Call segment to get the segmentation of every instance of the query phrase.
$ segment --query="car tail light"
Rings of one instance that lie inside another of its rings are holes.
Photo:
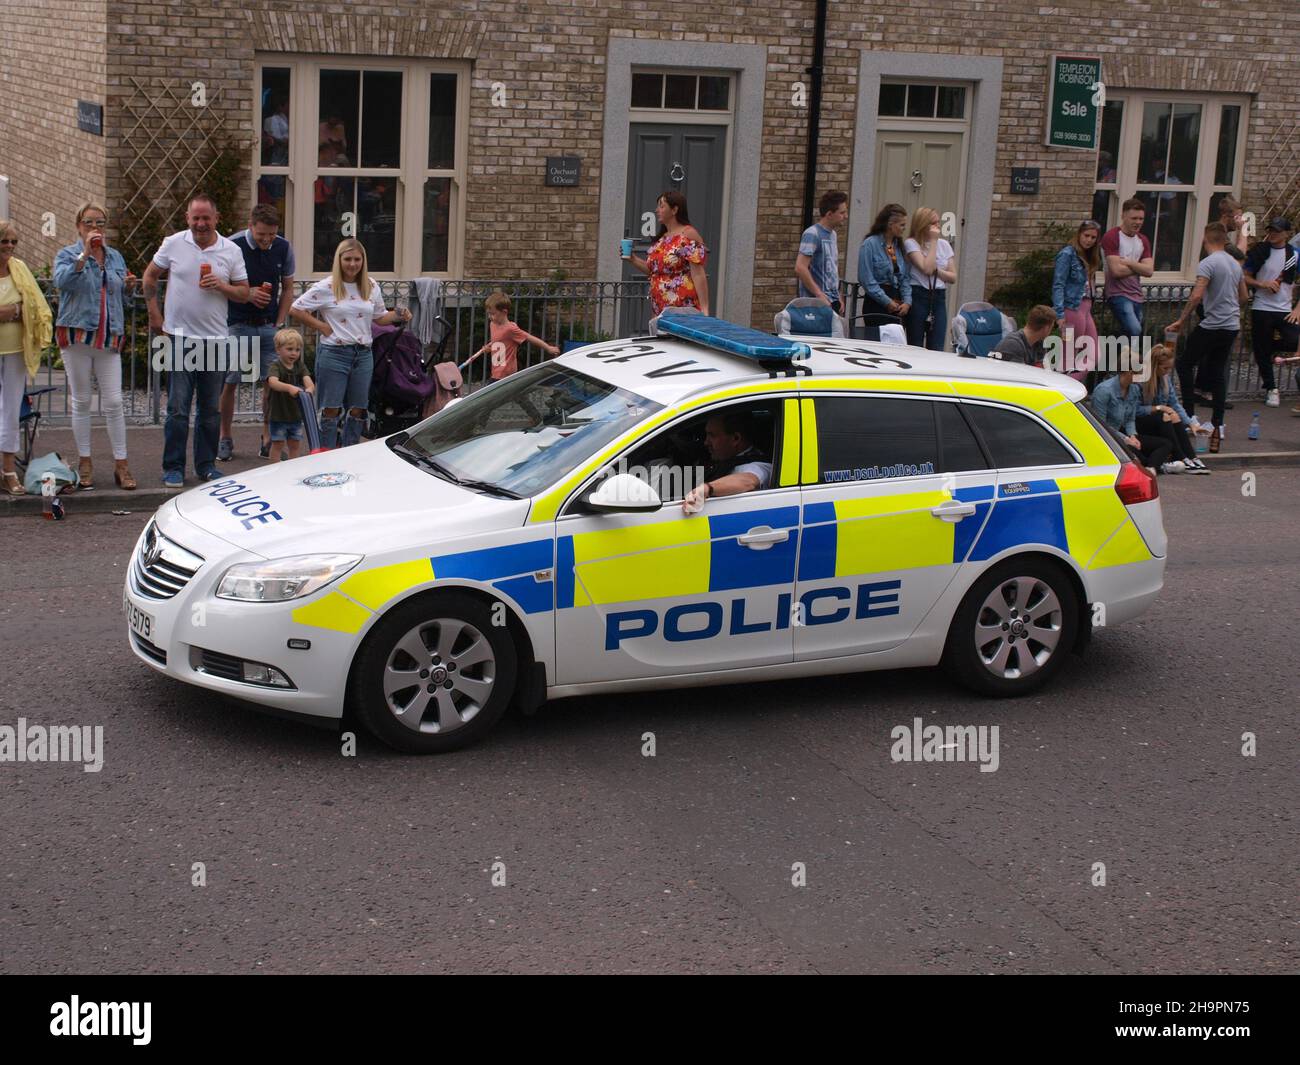
[[[1115,484],[1115,490],[1125,506],[1156,500],[1159,494],[1156,478],[1146,467],[1131,461],[1123,464],[1121,468]]]

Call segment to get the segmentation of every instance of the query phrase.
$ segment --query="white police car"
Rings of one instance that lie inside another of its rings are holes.
[[[404,751],[435,752],[462,746],[485,733],[512,701],[529,709],[557,697],[939,664],[982,693],[1014,696],[1040,686],[1086,641],[1096,620],[1116,625],[1146,609],[1161,588],[1167,547],[1155,481],[1081,405],[1085,389],[1068,377],[1028,367],[853,340],[785,340],[696,316],[664,316],[658,336],[595,344],[518,373],[450,406],[407,434],[256,470],[191,490],[160,507],[137,543],[124,590],[132,648],[144,662],[171,677],[293,714],[337,720],[350,710],[375,736]],[[692,483],[724,474],[703,445],[710,422],[772,468],[757,490],[708,498],[700,513],[685,513],[681,500]]]

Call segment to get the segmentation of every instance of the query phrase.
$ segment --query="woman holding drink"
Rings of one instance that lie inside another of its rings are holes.
[[[76,214],[78,241],[59,250],[54,261],[53,278],[59,292],[59,311],[56,323],[56,335],[68,381],[72,414],[72,427],[79,454],[78,476],[81,488],[93,488],[91,445],[92,374],[98,385],[105,422],[115,462],[114,479],[119,487],[132,491],[138,486],[128,467],[122,388],[121,348],[125,330],[124,293],[132,290],[138,279],[127,270],[123,256],[106,242],[107,211],[97,203],[86,203]]]

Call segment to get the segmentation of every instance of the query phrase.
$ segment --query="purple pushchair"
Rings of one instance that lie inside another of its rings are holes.
[[[450,323],[440,319],[443,324],[442,339],[429,355],[425,356],[418,338],[406,331],[406,323],[396,326],[372,325],[373,370],[369,398],[369,415],[366,437],[374,439],[408,429],[426,417],[437,390],[437,378],[430,370],[442,357],[450,332]]]

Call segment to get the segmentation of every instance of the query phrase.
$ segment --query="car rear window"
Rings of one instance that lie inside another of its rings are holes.
[[[1041,425],[1027,415],[1011,409],[966,403],[966,409],[980,433],[998,469],[1073,464],[1079,461],[1060,441]]]
[[[1085,402],[1081,401],[1075,404],[1077,408],[1103,439],[1120,462],[1127,462],[1132,457],[1119,438],[1117,433],[1096,416]]]

